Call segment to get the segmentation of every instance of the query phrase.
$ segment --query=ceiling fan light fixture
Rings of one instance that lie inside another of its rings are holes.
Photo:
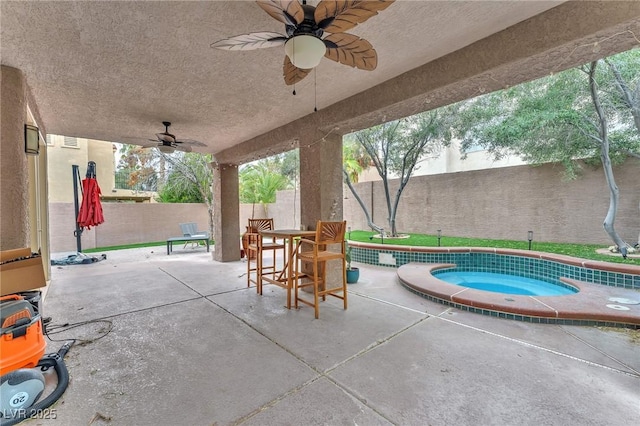
[[[170,154],[175,152],[175,148],[171,146],[167,145],[160,145],[157,147],[159,151],[166,154]]]
[[[285,44],[285,51],[294,66],[301,69],[311,69],[316,67],[324,56],[326,51],[326,46],[322,40],[312,35],[300,35],[290,38]]]

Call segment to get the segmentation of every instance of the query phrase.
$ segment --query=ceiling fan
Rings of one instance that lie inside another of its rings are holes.
[[[154,142],[154,144],[146,144],[142,146],[146,148],[157,147],[162,153],[173,153],[176,149],[185,152],[191,152],[192,150],[191,146],[200,146],[202,147],[207,146],[203,143],[198,141],[187,139],[179,140],[172,134],[168,130],[172,123],[164,120],[162,123],[165,127],[165,131],[162,133],[156,133],[156,139],[149,139],[150,142]]]
[[[272,17],[285,25],[286,35],[274,32],[257,32],[235,36],[212,43],[211,47],[224,50],[251,50],[285,45],[285,54],[283,70],[284,80],[287,85],[293,85],[305,78],[314,67],[318,65],[323,56],[337,62],[364,70],[374,70],[377,66],[377,53],[369,42],[357,36],[344,32],[374,16],[392,4],[394,0],[350,1],[321,0],[315,7],[302,0],[302,4],[297,0],[257,0],[258,5]],[[322,38],[325,33],[330,34]]]

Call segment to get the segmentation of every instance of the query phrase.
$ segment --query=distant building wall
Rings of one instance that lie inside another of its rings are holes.
[[[48,135],[47,142],[49,199],[50,203],[67,202],[74,202],[72,165],[78,165],[81,179],[85,179],[88,161],[96,161],[97,180],[104,195],[109,195],[114,186],[114,160],[112,143],[78,138],[72,138],[56,135]]]
[[[55,135],[48,135],[47,140],[48,177],[49,187],[49,203],[74,202],[72,165],[77,165],[80,173],[80,181],[86,177],[87,166],[89,161],[94,161],[96,165],[96,177],[101,190],[103,199],[135,201],[140,202],[155,202],[156,193],[152,191],[139,191],[119,188],[115,188],[115,173],[116,167],[114,154],[117,149],[113,143],[104,141]],[[79,187],[78,200],[82,199]]]
[[[425,157],[418,161],[414,170],[413,176],[429,175],[460,172],[485,169],[494,169],[498,168],[525,165],[525,162],[515,155],[505,155],[501,158],[496,160],[490,152],[479,147],[471,147],[467,153],[466,158],[462,159],[461,144],[459,140],[453,140],[449,146],[443,147],[437,155]],[[372,181],[377,181],[381,179],[374,166],[360,173],[359,182]]]

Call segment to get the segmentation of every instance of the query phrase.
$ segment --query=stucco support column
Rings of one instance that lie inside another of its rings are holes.
[[[215,248],[213,252],[213,259],[220,262],[235,261],[240,259],[240,237],[239,214],[239,192],[238,169],[237,165],[229,164],[214,164],[214,182],[213,186],[214,196],[214,233],[213,238],[215,242]]]
[[[314,231],[317,220],[330,221],[343,221],[342,153],[342,137],[338,135],[330,135],[328,136],[319,136],[318,139],[306,141],[300,144],[299,154],[300,162],[300,180],[301,224]],[[337,262],[328,262],[327,281],[337,284],[341,279],[341,269]],[[302,268],[309,273],[309,264]]]
[[[28,162],[24,146],[24,127],[27,110],[27,89],[25,76],[19,69],[3,66],[0,69],[0,250],[4,250],[27,247],[30,245],[29,207]]]
[[[300,189],[301,211],[301,224],[310,229],[315,229],[316,220],[335,221],[343,220],[342,163],[342,135],[328,135],[300,144],[299,154],[300,160]]]

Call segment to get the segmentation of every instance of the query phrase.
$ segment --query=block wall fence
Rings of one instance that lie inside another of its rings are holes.
[[[397,227],[399,232],[435,234],[440,228],[443,235],[481,238],[526,240],[528,230],[534,231],[534,241],[604,244],[612,245],[602,226],[609,204],[609,193],[602,169],[584,165],[582,177],[571,181],[563,180],[563,167],[557,163],[539,166],[522,166],[413,177],[405,189],[398,208]],[[103,203],[105,223],[83,234],[83,249],[141,242],[160,241],[180,234],[179,222],[195,222],[205,231],[208,227],[206,206],[199,204],[161,204]],[[619,205],[615,228],[627,242],[636,243],[640,229],[640,160],[631,159],[613,169],[620,193]],[[248,218],[273,217],[277,228],[298,228],[300,224],[300,194],[295,190],[278,191],[276,203],[265,206],[241,204],[239,236],[244,230]],[[51,252],[76,251],[73,203],[50,203]],[[359,183],[355,186],[363,201],[370,208],[374,223],[387,228],[387,208],[381,181]],[[365,217],[355,198],[345,186],[343,196],[344,216],[352,230],[368,230]],[[391,193],[395,194],[398,182],[391,181]]]

